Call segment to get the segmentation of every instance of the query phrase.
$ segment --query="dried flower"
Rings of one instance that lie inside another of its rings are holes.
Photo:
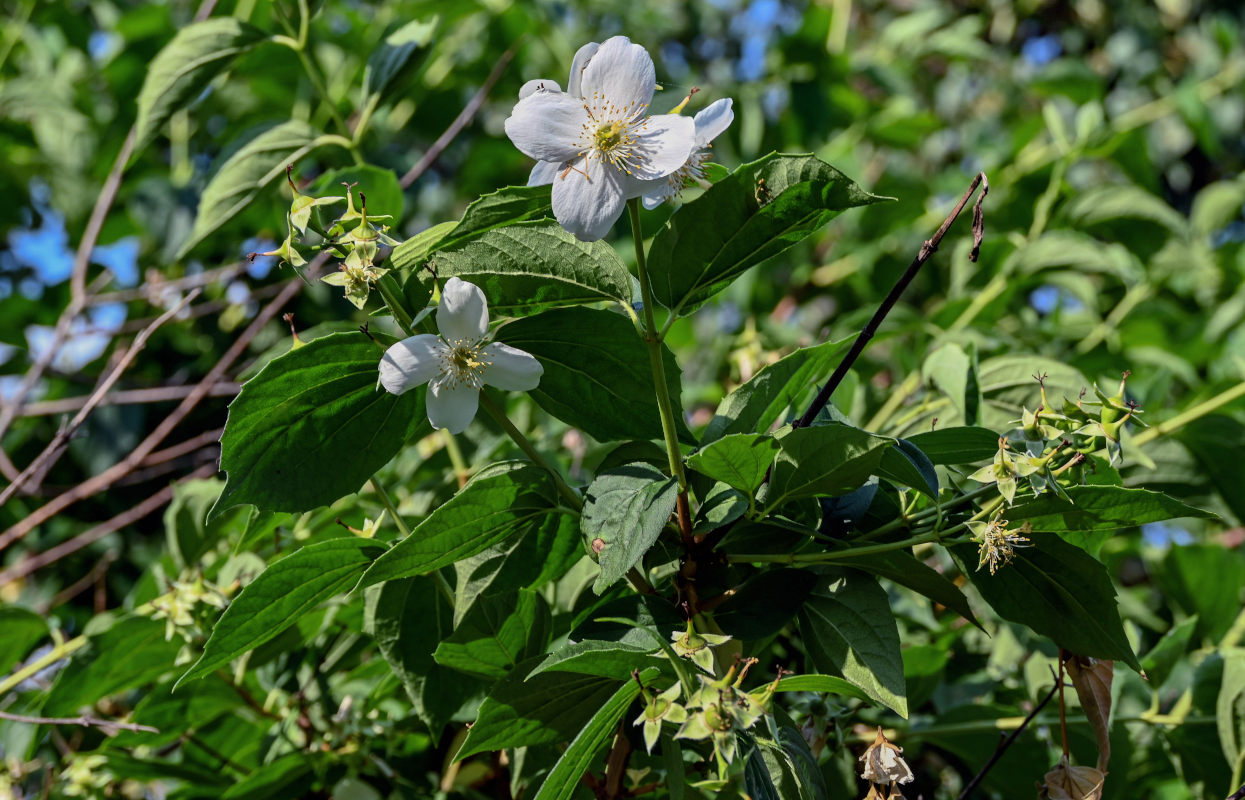
[[[875,739],[860,758],[865,763],[860,777],[875,784],[908,783],[914,779],[910,768],[901,756],[902,748],[888,741],[879,726]]]

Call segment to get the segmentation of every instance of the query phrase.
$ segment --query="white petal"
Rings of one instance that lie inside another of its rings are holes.
[[[538,92],[562,93],[558,83],[549,79],[534,79],[525,83],[519,90],[519,99],[521,100],[529,96]]]
[[[440,303],[436,312],[439,331],[444,338],[452,342],[459,339],[474,341],[481,339],[488,333],[489,315],[485,297],[480,287],[452,276],[445,284],[442,290]]]
[[[434,428],[445,429],[454,434],[462,433],[471,423],[478,409],[479,397],[479,390],[469,384],[461,383],[450,389],[448,384],[437,381],[430,384],[426,402],[428,417]]]
[[[400,341],[387,349],[379,365],[380,383],[390,393],[401,394],[431,380],[440,374],[442,355],[446,347],[439,337],[429,334],[420,334]]]
[[[484,360],[488,363],[482,374],[483,383],[508,391],[530,391],[538,385],[543,372],[543,367],[535,357],[528,353],[500,342],[492,342],[483,349]]]
[[[516,147],[525,154],[540,161],[563,162],[575,157],[581,151],[580,138],[588,116],[581,101],[563,93],[537,92],[519,101],[505,122],[505,131]]]
[[[658,181],[644,182],[644,193],[641,195],[644,208],[648,210],[653,210],[657,208],[666,201],[668,194],[668,187],[666,179],[659,179]]]
[[[721,98],[700,111],[694,116],[696,145],[702,148],[726,130],[733,121],[732,98]]]
[[[632,169],[633,177],[640,180],[650,180],[666,176],[683,166],[695,148],[695,124],[692,118],[672,114],[649,117],[643,126],[636,131],[637,141],[633,150]]]
[[[628,107],[634,110],[650,104],[656,85],[654,64],[646,50],[623,36],[615,36],[603,43],[592,57],[583,73],[581,91],[584,98],[591,102],[599,92],[600,97],[618,107]]]
[[[592,58],[601,46],[595,42],[591,42],[582,46],[575,54],[568,80],[567,93],[574,97],[581,97],[581,84],[583,72]]]
[[[564,168],[563,164],[559,162],[545,161],[540,161],[533,168],[530,174],[527,184],[529,186],[534,186],[550,184]]]
[[[564,228],[582,241],[596,241],[606,235],[623,211],[626,194],[624,174],[595,160],[590,162],[585,158],[578,161],[572,170],[561,173],[552,183],[552,206],[555,217]]]

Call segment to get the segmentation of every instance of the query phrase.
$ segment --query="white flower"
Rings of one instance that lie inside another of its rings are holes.
[[[695,129],[694,148],[683,166],[664,178],[650,183],[643,194],[644,207],[653,210],[663,202],[675,202],[684,188],[694,182],[701,184],[704,180],[704,165],[710,158],[711,142],[728,128],[733,121],[733,101],[728,97],[716,101],[697,113],[693,119]]]
[[[390,393],[400,394],[425,383],[429,384],[426,406],[429,419],[434,427],[460,433],[468,427],[478,408],[480,388],[485,384],[509,391],[528,391],[538,386],[544,368],[533,356],[503,343],[487,341],[489,317],[485,296],[479,287],[453,276],[445,283],[436,315],[440,335],[422,334],[407,338],[389,347],[379,365],[380,383]]]
[[[532,180],[542,180],[552,171],[552,204],[555,217],[564,228],[585,242],[602,238],[621,214],[626,200],[645,193],[645,182],[663,178],[684,166],[694,146],[695,125],[692,119],[674,114],[647,116],[647,110],[656,86],[654,64],[644,48],[619,35],[601,44],[593,53],[582,47],[576,59],[587,63],[573,70],[568,92],[564,93],[550,80],[524,85],[525,96],[517,103],[505,124],[506,133],[519,150],[541,162],[553,162],[557,168],[539,165]]]
[[[600,47],[599,43],[591,42],[582,46],[575,54],[568,79],[566,95],[581,100],[581,88],[583,72],[592,57]],[[527,186],[549,185],[566,166],[561,162],[553,161],[538,161],[530,173]],[[527,82],[520,88],[519,95],[520,101],[537,92],[561,93],[561,89],[557,82],[549,79],[534,79]]]

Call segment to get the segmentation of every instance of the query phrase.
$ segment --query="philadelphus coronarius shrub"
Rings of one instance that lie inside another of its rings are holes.
[[[231,404],[219,465],[226,476],[208,521],[244,519],[233,545],[255,568],[188,555],[180,586],[208,587],[187,601],[181,589],[138,610],[163,622],[172,654],[188,663],[172,698],[210,686],[249,698],[274,724],[265,759],[314,758],[317,780],[386,771],[376,742],[412,729],[445,750],[448,788],[460,770],[493,770],[522,797],[826,797],[821,762],[838,746],[857,764],[859,797],[900,798],[915,776],[889,727],[910,713],[901,642],[892,603],[900,586],[923,598],[921,614],[959,615],[958,625],[978,627],[981,608],[1051,641],[1060,685],[1069,659],[1140,669],[1104,565],[1079,544],[1076,534],[1206,513],[1119,479],[1140,412],[1125,395],[1042,375],[1013,382],[1000,429],[986,429],[967,416],[903,439],[864,429],[835,408],[830,396],[890,305],[883,306],[861,339],[803,346],[728,388],[708,424],[692,425],[682,406],[683,368],[665,341],[672,327],[743,276],[855,208],[885,201],[811,154],[773,153],[745,165],[714,164],[712,142],[734,122],[733,100],[705,90],[668,98],[645,49],[622,35],[578,48],[565,83],[538,77],[525,82],[503,128],[516,149],[534,161],[528,186],[497,188],[448,220],[401,242],[370,184],[310,193],[292,171],[288,235],[274,253],[291,267],[330,284],[372,317],[363,330],[309,336],[262,367]],[[281,652],[329,625],[326,608],[350,630],[289,690]],[[359,491],[382,512],[359,528],[287,522]],[[1071,764],[1064,753],[1048,796],[1098,797],[1110,775]],[[1101,750],[1107,748],[1111,672],[1094,688],[1074,684]],[[433,452],[444,452],[455,471],[415,469]],[[71,785],[88,788],[100,764],[81,762]],[[262,550],[282,523],[295,532],[277,551]],[[608,243],[627,215],[628,247]],[[583,440],[600,447],[588,461],[571,452]],[[975,229],[980,244],[986,213],[978,200]],[[922,758],[920,741],[906,745],[907,759]]]

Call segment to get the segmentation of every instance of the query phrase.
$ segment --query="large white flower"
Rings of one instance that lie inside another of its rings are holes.
[[[684,166],[695,144],[694,120],[678,115],[646,115],[656,86],[654,64],[644,48],[619,35],[602,43],[594,52],[579,51],[587,65],[572,73],[569,91],[563,94],[552,81],[525,84],[526,95],[517,103],[505,124],[507,134],[519,150],[541,162],[551,162],[558,167],[538,165],[539,179],[552,171],[552,203],[554,214],[563,227],[583,241],[601,239],[621,215],[626,199],[640,196],[646,189],[644,182],[663,178]]]
[[[436,315],[440,335],[422,334],[409,337],[389,347],[379,364],[380,384],[390,392],[397,395],[428,382],[427,413],[433,427],[460,433],[468,427],[478,410],[479,392],[484,384],[510,391],[528,391],[538,386],[543,368],[534,356],[503,343],[488,341],[489,314],[485,297],[480,287],[453,276],[445,283]]]
[[[654,209],[662,203],[676,201],[684,188],[692,183],[704,183],[704,165],[710,158],[711,141],[728,128],[733,121],[733,101],[728,97],[716,101],[697,113],[693,119],[695,128],[694,147],[684,165],[664,178],[648,184],[643,195],[643,205],[649,209]]]

